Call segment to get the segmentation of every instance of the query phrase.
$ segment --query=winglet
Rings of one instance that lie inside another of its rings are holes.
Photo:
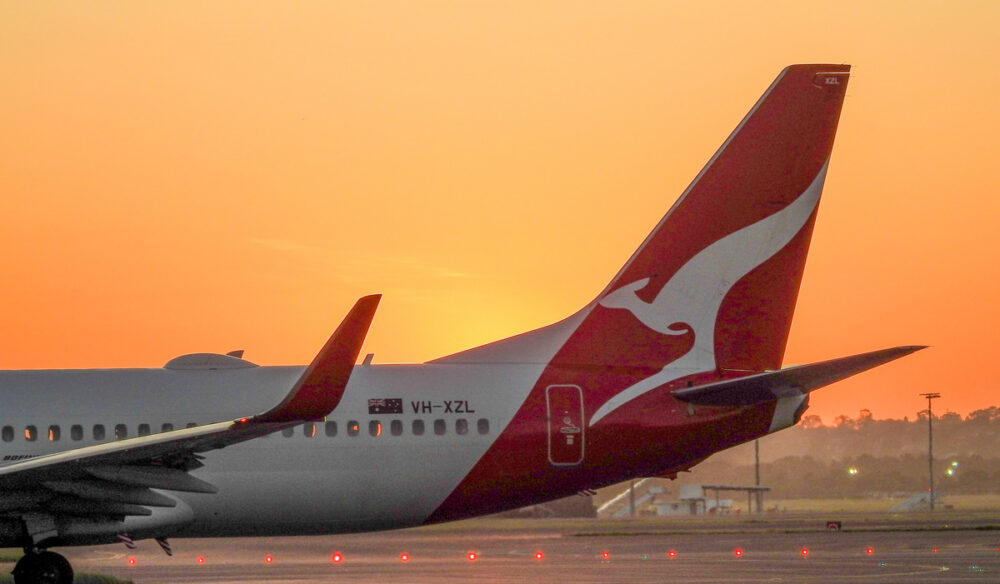
[[[322,418],[335,408],[341,399],[382,295],[377,294],[360,298],[314,359],[282,402],[270,410],[254,417],[250,421],[254,423],[288,422],[314,420]]]

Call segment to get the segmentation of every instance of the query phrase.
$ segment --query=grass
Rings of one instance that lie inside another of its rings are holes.
[[[893,507],[905,499],[899,498],[887,498],[885,499],[807,499],[765,500],[765,507],[769,509],[776,508],[781,512],[800,513],[876,513],[881,512],[888,513],[892,512]],[[942,510],[952,510],[962,512],[1000,512],[1000,495],[956,495],[942,497],[938,506]]]
[[[74,584],[133,584],[132,580],[123,580],[110,576],[95,574],[84,573],[82,574],[76,574],[73,580]],[[13,576],[3,573],[0,577],[0,584],[14,584]]]

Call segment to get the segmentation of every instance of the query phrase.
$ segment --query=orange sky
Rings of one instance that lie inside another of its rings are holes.
[[[813,395],[811,412],[828,421],[869,407],[877,418],[911,416],[924,406],[918,392],[941,391],[934,408],[962,413],[1000,403],[990,366],[1000,324],[1000,180],[996,169],[1000,128],[1000,2],[794,2],[421,2],[1,3],[0,15],[0,288],[0,368],[158,366],[181,352],[245,350],[259,364],[307,363],[358,296],[376,291],[386,294],[366,346],[380,362],[419,362],[552,322],[573,312],[600,291],[785,64],[816,61],[852,63],[854,70],[786,357],[790,365],[902,344],[930,344],[933,348]]]

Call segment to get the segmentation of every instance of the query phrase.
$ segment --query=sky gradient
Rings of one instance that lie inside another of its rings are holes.
[[[0,3],[0,287],[0,369],[155,366],[181,353],[241,349],[259,365],[308,363],[358,296],[385,293],[365,348],[380,363],[420,362],[547,324],[572,313],[599,293],[783,67],[800,62],[845,62],[854,67],[784,363],[805,363],[897,345],[926,344],[932,348],[813,394],[810,411],[826,421],[867,408],[878,418],[913,416],[925,405],[918,393],[942,392],[934,408],[963,414],[1000,403],[990,365],[1000,328],[1000,214],[997,135],[1000,131],[1000,3],[992,2],[452,2]]]

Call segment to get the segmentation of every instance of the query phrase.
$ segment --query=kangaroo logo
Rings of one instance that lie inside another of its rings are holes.
[[[734,284],[783,248],[803,227],[817,206],[828,164],[824,165],[806,191],[782,210],[726,236],[703,249],[680,268],[661,289],[652,302],[645,302],[636,293],[650,283],[648,277],[612,290],[598,302],[606,308],[627,310],[646,327],[664,335],[695,334],[694,343],[687,353],[668,364],[659,372],[623,390],[602,405],[590,419],[591,425],[631,400],[669,382],[694,373],[716,370],[714,342],[715,323],[723,300]]]

